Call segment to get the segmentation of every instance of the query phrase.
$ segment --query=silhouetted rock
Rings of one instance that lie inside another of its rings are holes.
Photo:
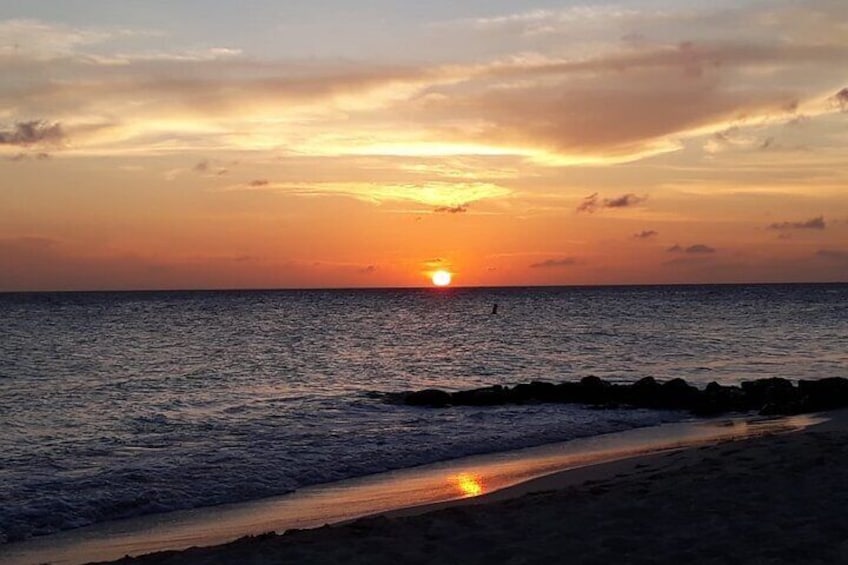
[[[630,386],[628,395],[626,402],[634,406],[648,408],[655,408],[659,406],[661,385],[652,377],[645,377]]]
[[[413,406],[442,407],[450,405],[483,406],[534,403],[572,403],[606,407],[618,406],[622,404],[642,408],[688,410],[697,415],[708,416],[737,411],[757,411],[765,415],[788,415],[820,410],[848,407],[848,379],[838,377],[812,381],[801,381],[796,387],[791,381],[780,378],[770,378],[744,382],[739,386],[727,386],[712,382],[702,391],[680,378],[661,383],[648,376],[632,384],[612,384],[596,376],[586,376],[578,382],[565,382],[558,384],[536,381],[516,385],[510,388],[499,385],[449,393],[443,390],[431,389],[405,393],[386,393],[383,397],[388,402],[400,402]]]
[[[787,379],[774,377],[752,381],[742,381],[741,387],[745,394],[745,402],[749,409],[758,410],[767,415],[790,414],[798,413],[797,405],[799,398],[798,389]]]
[[[582,388],[580,382],[565,382],[555,385],[555,397],[558,402],[567,403],[579,403],[583,402],[582,397]]]
[[[407,394],[404,399],[404,403],[408,405],[415,406],[444,407],[451,403],[451,395],[445,391],[437,389],[425,389],[420,391],[411,392]]]
[[[693,412],[697,415],[704,416],[708,416],[717,415],[733,411],[742,411],[746,409],[746,405],[745,394],[740,386],[724,386],[711,381],[700,395]]]
[[[662,384],[659,391],[660,397],[660,406],[664,408],[686,410],[692,410],[696,405],[700,394],[697,388],[687,383],[682,378],[676,378]]]
[[[848,379],[837,377],[833,377],[812,381],[803,380],[798,383],[800,401],[805,411],[812,411],[834,409],[848,406]]]
[[[591,404],[610,404],[613,400],[610,395],[611,389],[610,384],[596,376],[588,376],[581,379],[579,388],[577,392],[580,402]]]
[[[477,406],[486,406],[504,404],[509,402],[509,398],[506,389],[499,385],[494,386],[455,392],[450,395],[452,404],[458,405]]]
[[[528,384],[518,384],[508,391],[508,393],[513,402],[520,404],[531,402],[557,402],[558,400],[556,385],[549,383],[538,381],[533,381]]]

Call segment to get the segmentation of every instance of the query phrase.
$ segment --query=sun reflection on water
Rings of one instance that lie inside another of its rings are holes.
[[[462,473],[454,477],[453,481],[458,489],[464,497],[471,497],[481,495],[484,491],[484,486],[480,477],[466,473]]]

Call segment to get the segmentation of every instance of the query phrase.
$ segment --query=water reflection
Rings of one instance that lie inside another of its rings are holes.
[[[467,473],[460,473],[460,474],[452,478],[452,481],[463,497],[471,497],[481,495],[484,491],[484,485],[480,476]]]

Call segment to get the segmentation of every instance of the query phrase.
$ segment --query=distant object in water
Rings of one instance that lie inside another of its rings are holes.
[[[498,311],[498,303],[494,303],[493,306],[491,313],[493,315],[497,315]]]

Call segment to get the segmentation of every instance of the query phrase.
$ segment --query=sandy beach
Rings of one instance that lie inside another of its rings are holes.
[[[245,538],[220,546],[159,553],[120,561],[124,563],[257,563],[487,563],[846,563],[848,558],[848,412],[828,413],[829,421],[798,432],[732,441],[630,459],[554,474],[485,496],[431,508],[406,510],[327,527]]]

